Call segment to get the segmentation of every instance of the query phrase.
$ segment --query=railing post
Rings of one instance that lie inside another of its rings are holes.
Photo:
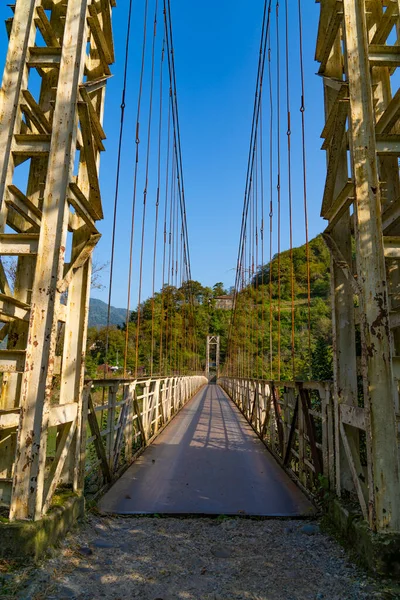
[[[91,389],[91,382],[84,387],[82,394],[81,413],[78,417],[80,421],[80,426],[79,430],[80,436],[80,440],[78,446],[79,450],[76,454],[75,458],[74,481],[74,491],[78,493],[82,493],[84,489],[86,458],[86,441],[87,437],[88,415],[89,396]]]
[[[167,389],[167,400],[166,409],[167,420],[168,422],[171,417],[172,411],[172,396],[173,392],[172,388],[173,382],[173,378],[169,377],[167,381],[168,386]]]
[[[157,433],[159,429],[160,406],[161,395],[160,394],[160,380],[157,380],[155,384],[154,394],[153,399],[154,397],[155,409],[155,433]]]
[[[297,385],[295,392],[296,392],[298,404],[298,437],[299,449],[298,447],[299,455],[299,478],[302,484],[306,487],[307,483],[307,478],[305,464],[306,453],[305,450],[305,428],[303,406],[299,399],[300,391]]]
[[[167,419],[167,415],[166,408],[167,397],[168,379],[163,379],[162,381],[161,398],[161,407],[162,425],[166,424]]]
[[[127,416],[125,428],[125,454],[126,460],[129,464],[132,460],[133,450],[133,398],[135,393],[136,385],[136,381],[128,385],[127,391],[127,395],[126,399],[127,405]]]
[[[108,430],[107,437],[107,442],[106,447],[107,457],[111,472],[113,471],[114,453],[115,425],[116,406],[117,396],[119,385],[117,384],[109,387],[108,400],[107,429]]]
[[[151,436],[151,427],[149,411],[150,411],[149,400],[149,395],[151,380],[149,380],[144,383],[143,394],[143,423],[144,429],[146,433],[146,437],[148,440]]]

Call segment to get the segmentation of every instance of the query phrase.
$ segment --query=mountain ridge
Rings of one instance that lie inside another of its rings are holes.
[[[108,305],[107,303],[97,298],[90,298],[89,311],[89,327],[94,327],[99,328],[107,326]],[[110,324],[116,326],[125,324],[126,319],[126,308],[117,308],[111,305],[110,310]]]

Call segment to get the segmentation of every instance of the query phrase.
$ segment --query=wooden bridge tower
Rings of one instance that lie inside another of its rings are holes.
[[[210,376],[211,366],[211,361],[212,347],[215,351],[215,372],[218,378],[220,363],[220,336],[209,335],[207,336],[206,355],[206,374],[208,378]]]
[[[332,263],[333,336],[335,357],[336,487],[339,495],[355,489],[364,514],[372,526],[380,531],[400,531],[400,495],[398,441],[399,429],[400,330],[400,200],[399,168],[400,144],[400,92],[398,88],[398,69],[400,65],[400,0],[321,0],[321,15],[316,54],[324,84],[326,124],[322,133],[324,147],[328,156],[328,169],[321,214],[329,222],[324,237],[331,251]]]
[[[17,0],[8,23],[9,45],[0,97],[0,289],[0,313],[2,349],[0,353],[2,380],[0,404],[0,505],[10,505],[10,519],[37,519],[49,508],[54,490],[59,482],[71,484],[76,492],[81,491],[83,480],[81,453],[82,394],[91,269],[91,254],[100,236],[95,222],[103,217],[98,177],[99,159],[105,137],[102,125],[106,84],[114,58],[111,24],[111,13],[115,0]]]

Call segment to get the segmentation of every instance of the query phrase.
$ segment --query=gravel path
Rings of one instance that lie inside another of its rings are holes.
[[[387,583],[372,580],[348,561],[344,550],[325,534],[321,533],[317,523],[277,520],[263,521],[240,519],[103,518],[90,514],[83,525],[70,534],[59,549],[50,552],[50,557],[37,567],[13,572],[5,576],[0,597],[30,600],[61,600],[65,599],[94,600],[104,598],[112,600],[138,599],[143,600],[278,600],[399,598],[398,593],[388,591]]]

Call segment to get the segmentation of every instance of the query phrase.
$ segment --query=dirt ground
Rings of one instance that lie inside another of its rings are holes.
[[[91,514],[82,525],[69,534],[57,550],[49,550],[47,558],[38,565],[7,570],[3,567],[0,572],[0,597],[24,600],[95,600],[103,598],[114,600],[136,599],[145,600],[298,600],[319,599],[336,600],[400,598],[390,582],[373,580],[363,571],[350,562],[344,550],[327,535],[321,532],[317,522],[279,520],[150,518],[106,518]]]

